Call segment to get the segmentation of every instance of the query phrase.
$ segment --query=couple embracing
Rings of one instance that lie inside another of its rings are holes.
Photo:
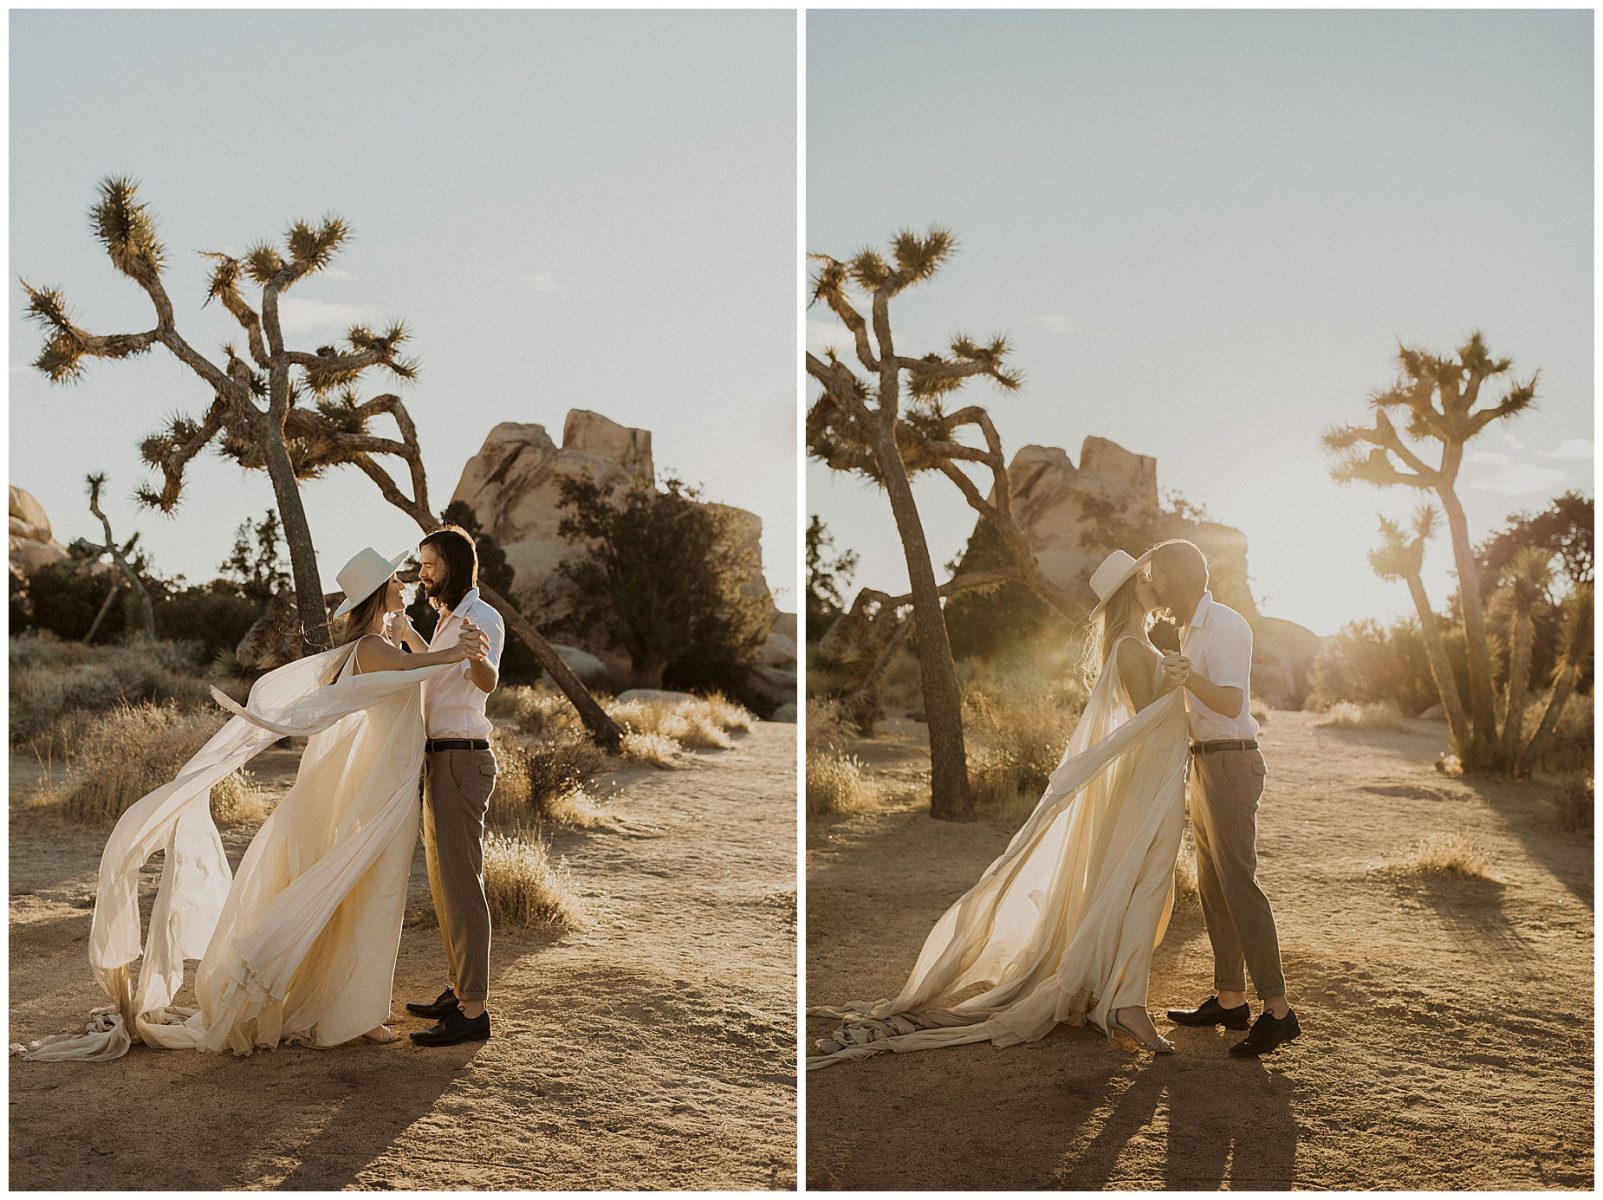
[[[476,547],[467,531],[447,525],[427,535],[417,549],[419,584],[440,615],[433,637],[426,643],[406,618],[397,570],[412,552],[389,558],[368,547],[353,557],[336,578],[346,597],[335,613],[335,648],[282,666],[257,680],[244,707],[213,689],[218,702],[235,714],[168,783],[135,803],[121,816],[103,852],[90,937],[90,965],[113,1004],[97,1012],[87,1033],[45,1039],[25,1055],[37,1059],[104,1060],[125,1054],[133,1039],[153,1046],[247,1053],[289,1042],[324,1048],[355,1039],[391,1043],[391,993],[420,818],[427,850],[428,875],[444,944],[449,984],[435,1000],[405,1006],[435,1025],[411,1033],[413,1043],[436,1046],[486,1038],[490,923],[482,870],[484,820],[496,773],[484,700],[496,685],[504,636],[501,616],[478,596]],[[251,841],[236,875],[231,873],[209,806],[210,787],[285,735],[308,738],[293,784]],[[166,853],[147,935],[140,939],[139,871],[157,849]],[[193,1009],[174,1006],[188,959],[198,959]]]
[[[1193,543],[1173,539],[1136,558],[1115,550],[1090,578],[1096,596],[1086,664],[1096,681],[1061,761],[1029,818],[976,884],[944,913],[928,936],[909,978],[896,998],[810,1010],[843,1022],[806,1062],[809,1070],[888,1051],[905,1052],[984,1041],[1003,1046],[1039,1039],[1059,1023],[1096,1025],[1115,1041],[1164,1055],[1175,1051],[1146,1013],[1152,954],[1168,926],[1189,781],[1199,891],[1214,958],[1215,993],[1195,1009],[1168,1010],[1176,1024],[1251,1030],[1229,1053],[1253,1058],[1299,1036],[1297,1017],[1287,1005],[1274,915],[1256,876],[1256,811],[1266,772],[1249,708],[1252,637],[1245,619],[1210,595],[1206,557]],[[1152,615],[1165,609],[1181,628],[1180,651],[1161,653],[1146,636]],[[1253,1023],[1245,993],[1248,972],[1265,1008]]]

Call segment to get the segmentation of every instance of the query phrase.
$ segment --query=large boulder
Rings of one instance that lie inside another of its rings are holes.
[[[10,548],[10,564],[25,573],[65,560],[69,557],[67,549],[54,539],[49,518],[42,506],[32,494],[12,484],[9,488]]]
[[[539,625],[548,625],[566,616],[572,605],[571,586],[560,566],[585,554],[583,542],[563,537],[558,530],[564,514],[559,507],[561,481],[588,473],[598,484],[626,485],[631,481],[655,479],[650,431],[623,426],[595,412],[575,409],[566,414],[560,448],[540,424],[507,422],[494,426],[476,455],[464,467],[451,499],[467,503],[483,529],[498,541],[515,573],[511,598]],[[731,553],[749,549],[757,566],[742,582],[744,592],[765,602],[777,623],[780,618],[761,568],[761,519],[747,510],[720,505],[733,519]],[[765,669],[790,673],[791,687],[784,699],[795,700],[795,617],[789,616],[788,650],[783,636],[766,644],[761,656]],[[629,656],[613,645],[587,645],[577,648],[595,659],[612,680],[629,678]],[[765,693],[774,690],[771,681],[756,679]]]

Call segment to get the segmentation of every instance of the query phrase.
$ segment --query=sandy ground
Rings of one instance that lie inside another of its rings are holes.
[[[1274,712],[1262,737],[1270,775],[1260,810],[1260,879],[1276,908],[1290,996],[1305,1030],[1299,1040],[1258,1061],[1229,1059],[1226,1047],[1242,1034],[1173,1028],[1160,1010],[1194,1005],[1211,991],[1212,963],[1200,910],[1179,911],[1156,957],[1148,1004],[1180,1053],[1162,1060],[1119,1051],[1094,1030],[1063,1027],[1036,1043],[1001,1050],[986,1044],[845,1063],[807,1076],[807,1185],[812,1188],[1589,1189],[1593,1186],[1593,839],[1556,828],[1547,784],[1469,784],[1434,772],[1444,727],[1415,721],[1407,733],[1316,729],[1312,714]],[[1005,845],[1021,814],[963,825],[932,821],[906,799],[882,812],[808,821],[807,1002],[820,1005],[895,994],[932,923]],[[1430,830],[1467,832],[1485,848],[1495,880],[1400,883],[1378,871]],[[848,748],[876,764],[879,779],[916,780],[920,742],[903,724],[901,733]],[[828,1034],[832,1021],[808,1018],[809,1040]]]
[[[754,1189],[795,1187],[795,725],[760,724],[730,751],[701,753],[683,770],[633,768],[614,774],[612,806],[630,832],[557,833],[553,847],[566,857],[589,918],[583,930],[564,937],[497,929],[492,952],[492,1040],[441,1049],[356,1044],[328,1051],[288,1048],[241,1058],[136,1048],[112,1064],[10,1062],[10,1184],[12,1188],[581,1189]],[[19,807],[16,797],[38,776],[31,762],[14,759],[10,857],[11,1042],[77,1028],[101,998],[83,958],[103,831],[84,830]],[[437,930],[409,916],[396,973],[396,1002],[432,998],[444,981]],[[293,771],[294,753],[276,748],[259,757],[259,778],[284,783]],[[421,846],[413,869],[413,914],[429,911]],[[236,865],[248,832],[224,834]],[[428,1024],[410,1017],[395,1027],[404,1033]]]

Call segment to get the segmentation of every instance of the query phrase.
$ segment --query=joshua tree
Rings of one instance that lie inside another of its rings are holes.
[[[1464,762],[1471,771],[1484,772],[1513,767],[1504,758],[1494,710],[1491,658],[1474,551],[1469,538],[1467,519],[1455,489],[1466,444],[1493,422],[1519,414],[1534,403],[1537,375],[1522,383],[1512,383],[1500,399],[1478,406],[1484,384],[1509,373],[1512,359],[1492,359],[1478,331],[1451,357],[1438,357],[1418,349],[1399,346],[1400,376],[1393,386],[1371,397],[1374,419],[1372,426],[1351,425],[1335,428],[1324,436],[1325,447],[1343,454],[1331,475],[1339,481],[1361,480],[1380,486],[1402,485],[1434,493],[1446,515],[1454,553],[1468,653],[1471,731]],[[1413,443],[1438,443],[1437,462],[1429,463]],[[1394,412],[1407,419],[1401,430],[1391,419]]]
[[[1547,748],[1560,717],[1581,678],[1590,666],[1593,653],[1594,617],[1594,590],[1592,582],[1577,585],[1562,603],[1560,656],[1552,674],[1552,689],[1541,720],[1519,759],[1518,774],[1528,776]]]
[[[137,638],[153,639],[155,635],[155,624],[153,603],[149,591],[139,573],[127,556],[137,540],[137,534],[120,548],[116,542],[108,519],[100,507],[100,491],[106,480],[104,472],[86,476],[90,499],[89,507],[92,514],[100,521],[104,534],[104,543],[98,546],[85,542],[85,547],[97,557],[101,554],[109,555],[127,581],[135,597],[138,614],[138,623],[134,634]],[[89,631],[92,636],[104,613],[104,608]]]
[[[1509,661],[1504,710],[1503,759],[1511,767],[1517,764],[1520,756],[1525,704],[1531,669],[1532,648],[1535,638],[1534,610],[1547,600],[1547,589],[1552,576],[1551,555],[1540,547],[1526,547],[1517,553],[1509,565],[1503,586],[1493,600],[1494,608],[1504,615],[1508,628]]]
[[[85,370],[85,358],[128,358],[160,344],[198,375],[213,395],[199,420],[180,414],[140,445],[146,461],[163,473],[162,488],[141,487],[140,501],[169,514],[179,504],[185,466],[213,441],[244,466],[265,468],[271,479],[289,553],[299,612],[306,640],[317,649],[328,646],[327,618],[311,535],[298,490],[299,481],[317,476],[328,464],[299,436],[294,418],[304,414],[309,393],[333,422],[348,419],[340,404],[322,399],[377,366],[400,378],[412,378],[416,365],[398,355],[408,334],[400,323],[378,334],[361,325],[348,330],[344,352],[326,346],[311,352],[286,348],[280,321],[280,299],[294,284],[326,267],[349,233],[343,221],[330,215],[317,225],[298,220],[288,228],[283,252],[266,241],[252,246],[243,259],[215,251],[206,254],[214,263],[207,300],[217,299],[238,320],[246,339],[248,362],[230,345],[221,364],[202,355],[177,330],[174,309],[161,277],[166,254],[147,206],[137,200],[138,184],[125,177],[104,180],[90,216],[94,230],[114,266],[144,289],[155,309],[156,327],[138,333],[95,335],[74,324],[61,291],[22,284],[29,298],[28,314],[45,328],[47,341],[34,365],[56,383],[76,380]],[[260,312],[247,302],[240,288],[245,278],[260,288]]]
[[[808,416],[809,450],[835,468],[863,472],[886,490],[906,559],[931,751],[931,815],[946,819],[971,819],[974,810],[967,777],[959,690],[929,549],[910,483],[911,468],[900,443],[902,426],[928,421],[931,440],[948,440],[941,399],[975,376],[986,376],[1008,390],[1019,386],[1019,377],[1003,366],[1008,347],[1005,337],[981,345],[965,335],[952,339],[949,354],[931,353],[916,358],[896,351],[888,303],[908,288],[932,277],[956,246],[951,232],[937,228],[922,238],[907,230],[892,239],[892,264],[876,251],[864,250],[846,262],[815,253],[814,301],[823,300],[849,330],[863,377],[832,352],[805,355],[808,372],[824,389]],[[850,283],[870,295],[868,318],[858,311],[846,295]],[[903,409],[904,372],[909,404]]]
[[[1456,747],[1469,745],[1469,725],[1437,622],[1422,581],[1422,566],[1425,544],[1434,531],[1436,512],[1430,505],[1424,505],[1418,512],[1410,529],[1406,530],[1383,516],[1380,520],[1382,545],[1369,553],[1372,569],[1383,579],[1401,579],[1406,582],[1417,611],[1431,671]]]
[[[61,292],[22,284],[29,297],[29,314],[47,329],[46,345],[35,365],[56,383],[80,378],[87,358],[126,358],[162,344],[212,388],[213,398],[199,421],[181,415],[140,445],[146,461],[162,472],[162,488],[141,488],[140,500],[170,514],[179,503],[186,465],[212,442],[243,466],[269,472],[289,553],[303,637],[314,649],[328,645],[327,612],[298,485],[336,466],[353,464],[374,480],[386,500],[410,515],[426,533],[442,524],[428,507],[427,484],[415,426],[398,396],[387,393],[359,402],[354,385],[374,366],[401,380],[415,377],[418,364],[399,355],[408,333],[400,322],[379,333],[360,325],[348,330],[343,351],[326,345],[310,352],[285,348],[279,313],[280,298],[293,284],[325,267],[349,235],[343,220],[328,216],[316,228],[303,221],[289,227],[284,254],[266,242],[251,247],[243,258],[208,251],[213,267],[207,301],[216,300],[233,315],[245,334],[249,363],[229,345],[223,367],[200,355],[176,330],[173,306],[160,277],[165,252],[133,180],[107,179],[91,215],[95,231],[115,266],[145,289],[156,309],[157,327],[137,334],[93,335],[73,324]],[[622,733],[536,629],[491,587],[480,590],[574,704],[596,741],[617,746]],[[413,493],[407,497],[373,456],[391,454],[407,462]],[[372,434],[370,423],[382,415],[394,420],[399,437]],[[260,308],[253,308],[240,288],[246,279],[260,287]]]

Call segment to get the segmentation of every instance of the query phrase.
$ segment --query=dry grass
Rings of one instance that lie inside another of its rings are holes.
[[[839,750],[852,736],[835,701],[816,697],[808,697],[804,717],[805,736],[809,748],[826,751]]]
[[[66,816],[89,823],[110,823],[138,799],[173,779],[181,767],[225,723],[223,713],[186,713],[174,704],[123,704],[83,722],[81,737],[70,759],[70,774],[55,796]],[[262,820],[267,812],[266,798],[243,771],[236,771],[212,787],[212,811],[219,824],[238,824]]]
[[[493,923],[523,927],[543,926],[564,930],[574,928],[580,923],[580,906],[564,858],[553,863],[546,843],[527,833],[507,834],[489,830],[485,835],[483,864],[485,890]]]
[[[89,645],[59,640],[50,635],[29,633],[9,639],[10,743],[47,761],[71,757],[74,741],[83,735],[87,718],[125,704],[174,702],[185,708],[216,712],[208,687],[215,683],[231,695],[242,696],[248,685],[240,679],[207,679],[186,648],[166,641],[123,645]]]
[[[596,828],[611,821],[586,791],[586,784],[605,766],[605,755],[587,736],[569,729],[544,738],[531,738],[515,733],[497,733],[492,741],[499,771],[490,802],[489,822],[504,830],[547,822],[566,828]]]
[[[510,720],[526,733],[538,736],[548,736],[565,731],[583,733],[583,725],[571,704],[563,694],[547,685],[499,687],[487,696],[486,711],[491,718]]]
[[[656,733],[625,732],[622,739],[621,748],[624,755],[629,760],[666,769],[674,767],[683,748],[671,737]]]
[[[1270,710],[1261,700],[1253,699],[1250,706],[1250,713],[1260,726],[1267,726],[1270,719]]]
[[[626,759],[665,768],[674,767],[685,748],[728,749],[735,745],[730,733],[748,731],[756,720],[752,713],[719,693],[682,700],[659,698],[638,698],[624,701],[601,697],[602,707],[624,731],[622,750]],[[545,686],[504,688],[492,693],[486,708],[489,715],[514,722],[520,730],[537,737],[570,742],[587,739],[581,723],[565,696]]]
[[[1557,819],[1561,829],[1571,832],[1591,832],[1594,827],[1594,779],[1591,774],[1569,778],[1561,786],[1556,797]]]
[[[1434,832],[1416,841],[1404,857],[1388,864],[1384,873],[1403,878],[1436,878],[1445,877],[1490,880],[1485,852],[1473,836],[1460,832]]]
[[[806,810],[809,815],[845,814],[863,811],[874,806],[874,791],[864,776],[862,763],[853,756],[836,751],[808,751],[806,767]]]
[[[1021,799],[1037,799],[1057,765],[1087,697],[1084,687],[1071,675],[1048,675],[1036,660],[1016,660],[995,665],[979,662],[965,664],[963,701],[965,730],[969,740],[969,771],[971,788],[978,803],[1005,806]]]
[[[1361,705],[1348,701],[1341,701],[1331,706],[1326,712],[1324,719],[1316,723],[1316,727],[1400,732],[1406,731],[1407,727],[1398,710],[1390,704],[1367,704]]]

